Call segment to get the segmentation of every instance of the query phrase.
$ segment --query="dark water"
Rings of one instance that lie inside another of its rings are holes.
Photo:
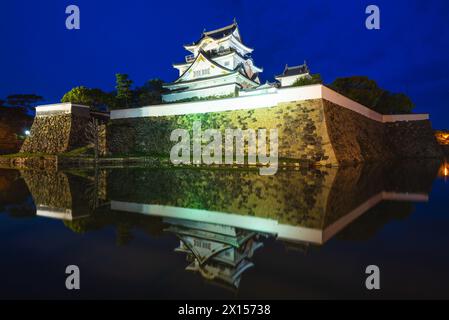
[[[445,180],[442,163],[426,161],[401,163],[381,166],[360,166],[345,168],[279,171],[275,176],[260,176],[257,171],[245,171],[131,168],[63,171],[57,172],[0,170],[0,298],[171,298],[175,299],[214,298],[449,298],[449,179]],[[65,267],[76,264],[81,270],[81,291],[70,291],[65,288]],[[368,291],[365,286],[365,268],[372,263],[380,268],[380,290]]]

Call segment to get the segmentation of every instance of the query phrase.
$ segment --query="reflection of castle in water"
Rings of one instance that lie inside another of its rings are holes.
[[[186,268],[186,270],[198,272],[206,279],[213,281],[220,282],[228,286],[237,288],[240,284],[241,274],[254,265],[250,260],[255,250],[262,246],[262,242],[258,241],[260,235],[254,232],[223,225],[212,224],[179,219],[174,219],[168,218],[163,220],[170,225],[165,231],[173,233],[180,239],[180,246],[174,250],[186,254],[187,261],[190,263]]]
[[[175,251],[186,255],[187,263],[186,270],[197,272],[204,278],[231,288],[238,288],[242,274],[253,266],[252,257],[254,252],[261,247],[263,238],[269,236],[284,242],[288,246],[321,245],[345,229],[352,229],[350,235],[361,236],[352,226],[367,219],[359,218],[367,212],[375,209],[379,203],[427,201],[431,186],[441,164],[432,162],[414,162],[408,164],[392,165],[385,167],[358,167],[318,169],[310,169],[303,171],[282,171],[274,176],[260,176],[256,172],[213,170],[150,170],[145,168],[105,170],[87,173],[25,171],[21,173],[37,207],[37,215],[60,219],[75,232],[85,232],[113,224],[121,232],[125,243],[132,233],[131,229],[139,228],[152,234],[164,231],[174,234],[181,241]],[[382,211],[382,219],[369,220],[370,226],[362,226],[363,234],[374,233],[390,220],[410,213],[410,206],[399,206],[388,212]]]

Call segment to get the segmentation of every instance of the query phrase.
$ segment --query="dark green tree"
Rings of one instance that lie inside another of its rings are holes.
[[[133,97],[133,92],[131,88],[133,82],[128,78],[130,77],[126,74],[122,74],[118,73],[116,75],[116,84],[117,96],[116,96],[119,103],[124,103],[125,107],[129,107],[131,104]]]
[[[338,78],[329,85],[330,88],[380,113],[385,114],[411,113],[414,105],[410,98],[404,94],[400,93],[393,93],[379,87],[376,81],[370,79],[364,76],[355,76],[351,77]]]
[[[95,88],[91,89],[83,86],[79,86],[72,89],[68,92],[62,97],[61,102],[71,102],[76,104],[80,104],[89,106],[93,109],[98,110],[102,110],[115,107],[115,98],[113,94],[107,93],[99,89]]]
[[[164,82],[160,79],[151,79],[146,82],[143,86],[139,87],[134,91],[135,103],[136,105],[141,106],[151,105],[158,104],[162,102],[162,98],[161,98],[163,91],[164,93],[163,84]]]
[[[35,94],[12,94],[14,95],[9,95],[7,98],[6,104],[10,107],[17,108],[22,108],[26,111],[25,112],[30,110],[35,107],[36,103],[44,100],[43,97]]]
[[[402,93],[393,93],[387,92],[380,100],[377,106],[377,111],[383,114],[407,114],[411,113],[414,107],[414,103],[412,101],[409,97]]]

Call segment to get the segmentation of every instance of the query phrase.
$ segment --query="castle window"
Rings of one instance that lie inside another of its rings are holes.
[[[208,75],[210,74],[210,70],[208,67],[207,69],[197,70],[194,71],[194,77],[198,77]]]

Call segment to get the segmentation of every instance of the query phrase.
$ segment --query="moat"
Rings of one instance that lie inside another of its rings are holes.
[[[335,298],[449,298],[449,189],[448,164],[424,160],[334,168],[282,168],[274,176],[260,176],[257,170],[207,170],[191,168],[157,169],[138,167],[77,169],[58,171],[0,169],[0,249],[2,253],[0,268],[0,298],[61,298],[68,299],[101,298],[185,299],[206,298],[268,299]],[[81,275],[81,290],[70,291],[65,288],[65,270],[68,265],[78,265]],[[365,286],[365,267],[377,264],[381,273],[380,290],[368,291]]]

